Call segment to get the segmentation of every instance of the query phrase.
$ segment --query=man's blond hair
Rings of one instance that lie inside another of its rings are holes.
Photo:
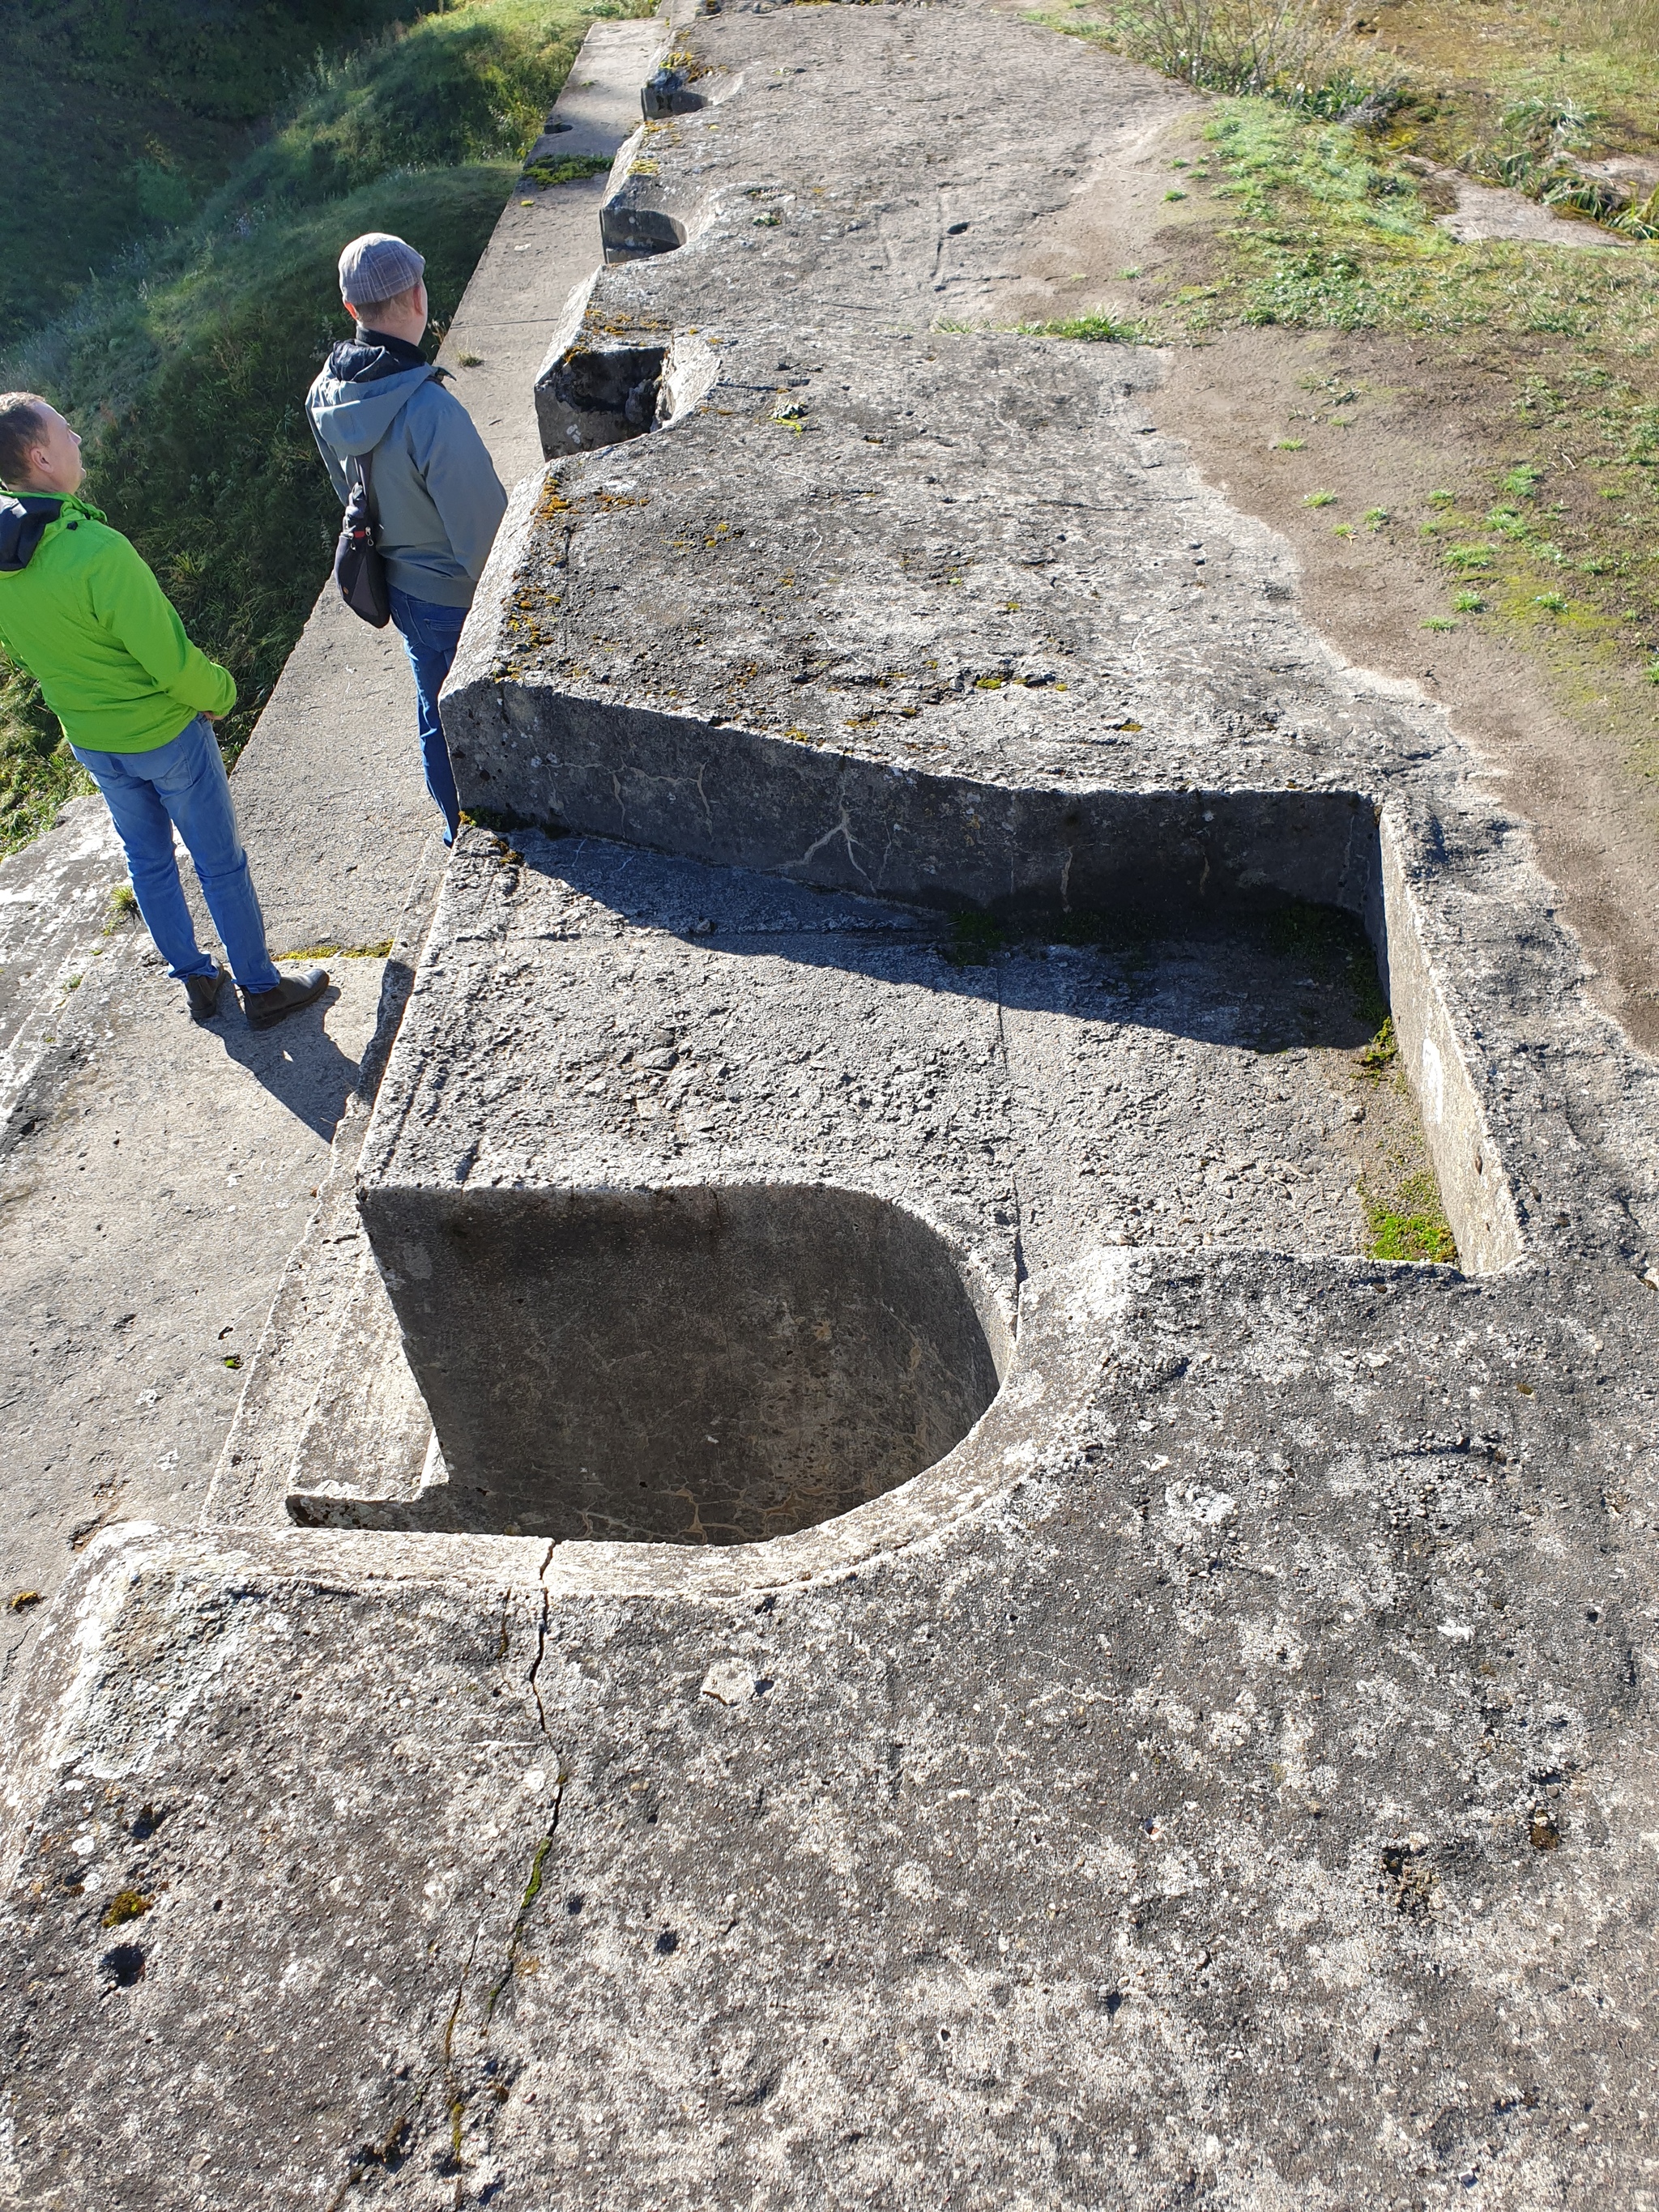
[[[48,403],[38,394],[24,392],[0,392],[0,483],[16,489],[29,472],[29,456],[43,445],[49,433]]]
[[[424,279],[420,279],[403,292],[366,305],[351,304],[351,311],[359,327],[375,327],[374,318],[388,310],[399,311],[412,309],[416,294]]]

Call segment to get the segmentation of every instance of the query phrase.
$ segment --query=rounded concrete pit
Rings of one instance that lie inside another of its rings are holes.
[[[994,1398],[1007,1352],[1000,1322],[983,1316],[946,1242],[916,1214],[842,1187],[759,1186],[622,1191],[374,1194],[370,1231],[388,1268],[411,1365],[427,1400],[449,1476],[444,1504],[461,1528],[571,1539],[731,1544],[759,1540],[814,1526],[894,1488],[946,1455]]]

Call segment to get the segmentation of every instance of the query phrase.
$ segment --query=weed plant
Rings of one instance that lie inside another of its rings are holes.
[[[1128,0],[1128,3],[1106,9],[1089,27],[1107,43],[1173,77],[1207,91],[1273,96],[1299,112],[1382,118],[1392,95],[1389,85],[1361,72],[1347,56],[1349,19],[1320,0]]]

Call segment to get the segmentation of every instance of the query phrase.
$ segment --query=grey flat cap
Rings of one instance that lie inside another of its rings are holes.
[[[424,258],[404,240],[389,234],[369,233],[355,239],[341,252],[338,267],[341,296],[356,306],[364,307],[388,301],[410,289],[423,276]]]

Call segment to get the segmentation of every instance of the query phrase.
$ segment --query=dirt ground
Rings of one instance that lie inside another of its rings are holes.
[[[1241,507],[1280,531],[1297,551],[1306,610],[1339,652],[1371,670],[1414,681],[1443,706],[1489,774],[1494,800],[1531,824],[1542,867],[1561,893],[1561,913],[1583,942],[1601,1000],[1644,1050],[1659,1051],[1659,789],[1644,757],[1654,747],[1659,698],[1633,657],[1622,667],[1605,655],[1587,687],[1583,664],[1541,630],[1522,643],[1463,620],[1454,631],[1424,628],[1448,611],[1447,574],[1416,526],[1432,490],[1469,485],[1533,445],[1516,428],[1516,348],[1497,341],[1437,336],[1414,340],[1266,327],[1169,350],[1167,380],[1151,409],[1160,428],[1185,441],[1201,474]],[[1223,210],[1194,192],[1177,209],[1164,204],[1172,160],[1200,156],[1206,103],[1191,95],[1174,120],[1111,160],[1033,240],[1020,278],[999,303],[999,319],[1042,321],[1103,312],[1128,318],[1208,266]],[[1543,374],[1565,358],[1566,341],[1545,336],[1527,343]],[[1577,490],[1565,469],[1565,503],[1595,496],[1588,481]],[[1315,489],[1338,495],[1329,508],[1304,504]],[[1380,507],[1395,520],[1371,530],[1359,518]],[[1354,534],[1337,536],[1333,518],[1349,518]],[[1284,439],[1302,441],[1302,451],[1275,450]]]

